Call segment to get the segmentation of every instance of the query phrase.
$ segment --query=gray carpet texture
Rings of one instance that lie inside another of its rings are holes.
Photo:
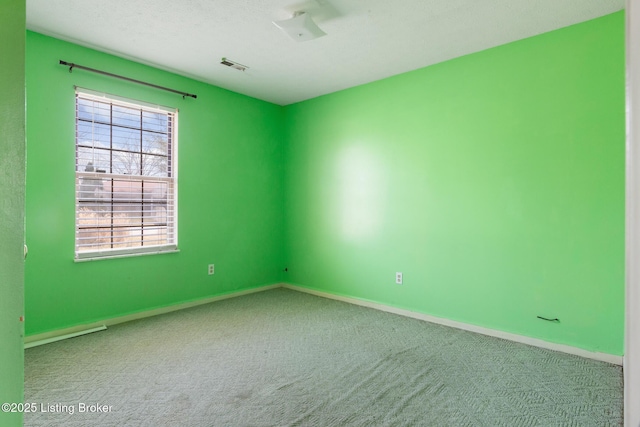
[[[438,325],[286,289],[278,288],[114,326],[105,331],[25,350],[25,402],[36,403],[36,412],[25,414],[25,426],[439,426],[622,426],[623,388],[621,367]]]

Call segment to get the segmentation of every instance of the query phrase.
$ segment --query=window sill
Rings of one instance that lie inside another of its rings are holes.
[[[158,248],[158,250],[141,252],[125,253],[104,254],[98,255],[97,253],[94,255],[87,253],[81,258],[75,258],[73,262],[77,263],[109,259],[122,258],[127,258],[143,256],[152,255],[162,254],[177,253],[181,251],[177,248],[169,249]]]

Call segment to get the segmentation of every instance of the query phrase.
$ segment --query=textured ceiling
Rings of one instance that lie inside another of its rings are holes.
[[[396,0],[242,0],[27,0],[27,28],[45,34],[168,70],[263,100],[285,105],[387,77],[615,12],[624,8],[624,0]],[[289,39],[271,21],[289,18],[294,11],[306,11],[328,35],[314,40],[299,43]],[[247,66],[248,70],[241,72],[219,64],[222,56]],[[75,58],[60,58],[71,61]]]

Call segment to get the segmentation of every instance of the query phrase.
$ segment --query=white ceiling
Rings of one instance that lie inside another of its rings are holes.
[[[423,67],[453,58],[605,15],[623,9],[625,0],[278,0],[27,0],[27,28],[42,33],[148,64],[237,92],[282,105],[289,104]],[[289,18],[294,11],[307,11],[328,36],[305,42],[294,42],[273,25],[271,21]],[[222,56],[247,66],[248,70],[241,72],[219,64]],[[75,58],[59,58],[73,63]]]

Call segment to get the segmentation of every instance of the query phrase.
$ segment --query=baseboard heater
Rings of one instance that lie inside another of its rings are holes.
[[[101,331],[108,328],[104,325],[96,327],[71,333],[57,336],[45,339],[35,341],[23,344],[25,349],[26,349],[50,343],[79,336]]]

